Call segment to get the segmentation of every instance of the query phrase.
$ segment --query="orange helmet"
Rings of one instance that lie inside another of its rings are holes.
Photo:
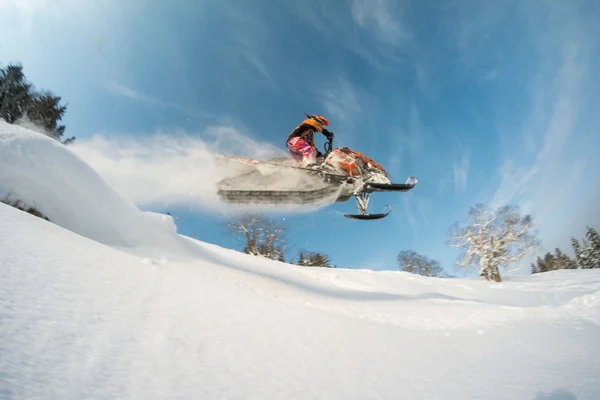
[[[327,119],[325,117],[318,115],[309,115],[305,113],[305,115],[318,123],[321,127],[326,126],[329,124]]]

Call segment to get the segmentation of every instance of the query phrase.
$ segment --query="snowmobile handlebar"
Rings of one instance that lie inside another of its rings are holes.
[[[328,156],[332,149],[332,146],[333,138],[331,135],[329,138],[328,136],[328,141],[324,143],[324,145],[325,155],[324,153],[325,158]]]

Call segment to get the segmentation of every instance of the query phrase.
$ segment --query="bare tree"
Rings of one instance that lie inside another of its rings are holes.
[[[499,267],[506,267],[510,264],[518,261],[529,252],[537,248],[539,243],[533,230],[532,218],[528,214],[522,218],[516,206],[503,206],[494,211],[482,204],[478,204],[470,209],[468,222],[464,227],[457,223],[451,227],[449,245],[455,247],[461,248],[463,253],[458,265],[464,268],[478,267],[481,275],[488,280],[501,281]]]
[[[273,259],[284,261],[283,250],[286,241],[285,234],[285,227],[281,225],[274,219],[262,218],[261,221],[262,242],[259,246],[259,251],[261,255]]]
[[[398,254],[397,259],[400,268],[406,272],[408,272],[430,277],[441,277],[445,276],[444,271],[439,262],[439,261],[431,259],[412,250],[403,250]]]
[[[268,218],[261,214],[243,213],[237,215],[226,222],[226,227],[229,233],[244,242],[244,252],[253,255],[260,255],[275,260],[284,261],[284,251],[286,244],[286,228],[273,219]]]

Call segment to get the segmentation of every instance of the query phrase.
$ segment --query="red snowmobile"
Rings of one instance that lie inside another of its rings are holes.
[[[406,192],[414,188],[418,180],[410,176],[405,183],[391,183],[389,175],[381,165],[362,154],[345,147],[332,149],[332,139],[324,144],[325,152],[318,167],[314,168],[299,167],[296,161],[286,157],[267,160],[261,160],[232,156],[217,155],[218,162],[236,162],[243,168],[238,175],[221,180],[218,184],[218,196],[223,202],[242,204],[315,204],[345,202],[352,197],[356,197],[356,206],[361,214],[345,214],[345,217],[363,220],[373,220],[386,217],[391,211],[391,207],[386,206],[382,212],[377,214],[368,214],[367,209],[370,197],[373,192]]]

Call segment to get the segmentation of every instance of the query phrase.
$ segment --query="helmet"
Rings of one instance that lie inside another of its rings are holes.
[[[327,126],[328,124],[328,122],[326,118],[316,115],[318,116],[313,116],[313,119],[317,121],[321,126]]]
[[[329,124],[327,119],[325,117],[318,115],[309,115],[305,113],[304,113],[307,117],[317,122],[320,127],[326,126]]]

